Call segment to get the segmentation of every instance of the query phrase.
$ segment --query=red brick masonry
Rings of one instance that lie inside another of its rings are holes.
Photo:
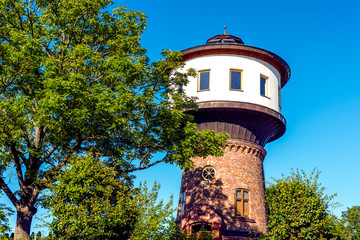
[[[206,223],[211,225],[211,229],[217,235],[217,239],[251,239],[252,234],[259,235],[267,232],[267,218],[266,214],[263,162],[266,152],[261,146],[246,142],[240,141],[228,141],[223,157],[208,156],[206,159],[198,158],[193,159],[195,167],[192,171],[183,172],[181,187],[181,195],[185,191],[185,206],[183,215],[181,218],[181,203],[179,202],[177,221],[182,229],[190,231],[192,225],[199,223]],[[249,218],[235,218],[235,194],[238,188],[249,189]],[[214,167],[216,171],[215,178],[209,181],[204,180],[201,175],[204,167],[209,165]]]

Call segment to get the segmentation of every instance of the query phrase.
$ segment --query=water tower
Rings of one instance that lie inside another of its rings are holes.
[[[196,96],[199,110],[195,112],[191,112],[194,116],[199,130],[211,129],[217,132],[226,131],[229,135],[224,155],[220,157],[209,156],[205,158],[198,158],[192,159],[195,165],[195,169],[183,173],[182,178],[178,211],[177,222],[182,229],[192,232],[197,232],[201,229],[215,233],[217,239],[246,239],[256,237],[267,232],[267,212],[264,193],[264,180],[263,161],[266,154],[264,147],[267,143],[276,140],[284,134],[286,127],[285,119],[281,114],[281,88],[288,82],[290,75],[290,68],[284,60],[272,52],[256,47],[245,45],[241,39],[225,32],[208,39],[205,45],[193,47],[182,51],[183,60],[186,64],[186,68],[195,68],[198,73],[196,78],[191,79],[188,85],[183,88],[188,96]]]

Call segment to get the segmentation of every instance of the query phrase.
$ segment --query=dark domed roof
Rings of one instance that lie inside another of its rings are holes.
[[[207,40],[206,45],[224,44],[244,44],[244,42],[238,37],[231,35],[227,34],[226,31],[226,27],[224,27],[224,33],[220,35],[217,35]]]
[[[225,34],[217,35],[207,40],[206,45],[224,44],[244,44],[244,42],[238,37],[231,35],[226,34],[226,32],[223,33]]]

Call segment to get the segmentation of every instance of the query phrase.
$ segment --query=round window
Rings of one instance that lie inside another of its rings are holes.
[[[207,166],[205,167],[204,167],[202,172],[202,176],[204,180],[212,180],[215,176],[215,168],[211,166]]]

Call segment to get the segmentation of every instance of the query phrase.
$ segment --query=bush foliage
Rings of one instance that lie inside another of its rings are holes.
[[[293,170],[290,175],[281,179],[274,179],[273,183],[269,183],[269,185],[266,189],[266,199],[269,211],[269,223],[270,233],[264,238],[269,239],[330,239],[337,236],[336,228],[333,217],[330,213],[329,210],[332,205],[332,200],[335,195],[328,196],[324,193],[324,189],[318,181],[320,172],[314,170],[309,176],[303,171],[297,170]]]

